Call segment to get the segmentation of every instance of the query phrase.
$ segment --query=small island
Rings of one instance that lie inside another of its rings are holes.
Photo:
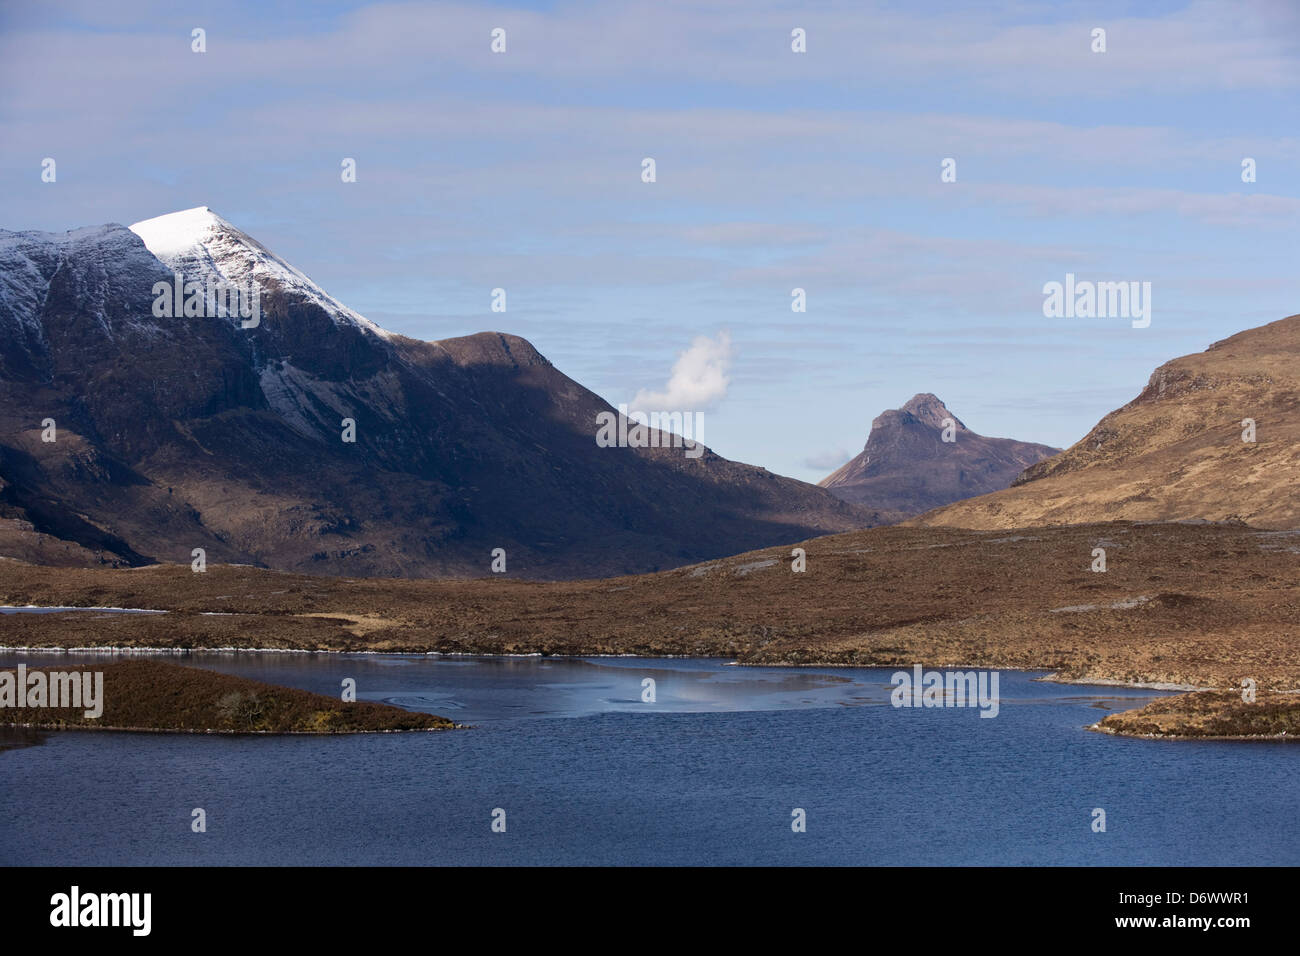
[[[374,702],[350,702],[297,689],[278,686],[213,671],[154,660],[133,660],[109,663],[71,660],[66,664],[25,667],[26,676],[75,673],[102,672],[102,713],[92,718],[83,707],[0,706],[0,724],[54,730],[61,729],[232,734],[338,734],[441,730],[462,727],[447,718]],[[14,682],[18,672],[15,666],[0,667],[0,674]]]
[[[1272,740],[1300,740],[1300,692],[1260,691],[1253,702],[1245,701],[1241,690],[1199,691],[1158,699],[1141,708],[1109,715],[1089,729],[1124,736],[1171,739]]]

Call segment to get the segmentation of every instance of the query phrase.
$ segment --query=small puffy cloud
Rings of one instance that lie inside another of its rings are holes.
[[[678,356],[666,386],[660,391],[641,389],[632,400],[632,408],[639,410],[692,411],[714,404],[725,396],[730,383],[729,372],[732,359],[732,344],[729,332],[723,329],[715,337],[697,336],[690,346]]]

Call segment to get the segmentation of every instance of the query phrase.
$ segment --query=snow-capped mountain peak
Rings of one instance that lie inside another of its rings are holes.
[[[137,234],[153,254],[161,259],[182,255],[202,245],[216,233],[225,230],[244,235],[206,206],[201,206],[141,221],[130,226],[131,231]]]
[[[207,278],[242,285],[254,280],[263,291],[273,289],[300,296],[318,305],[339,324],[350,324],[384,338],[392,337],[390,333],[333,298],[303,273],[280,258],[260,243],[204,205],[137,222],[129,227],[143,242],[150,252],[172,270],[182,273],[186,281],[206,283]]]

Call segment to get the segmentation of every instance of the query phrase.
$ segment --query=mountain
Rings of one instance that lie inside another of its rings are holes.
[[[590,577],[663,568],[880,522],[880,517],[809,485],[699,449],[597,446],[597,414],[613,412],[606,402],[557,370],[524,339],[495,331],[429,343],[386,332],[332,298],[299,271],[205,207],[140,222],[130,229],[114,224],[60,234],[0,231],[0,554],[56,564],[190,562],[193,548],[205,548],[207,560],[332,575],[487,576],[494,548],[506,549],[506,574],[527,577]],[[238,312],[256,291],[254,320]],[[243,288],[243,299],[222,290],[221,282]],[[171,294],[179,271],[182,294]]]
[[[1084,438],[1062,453],[1032,466],[1007,490],[943,508],[917,519],[920,524],[992,529],[1121,519],[1149,521],[1240,521],[1266,528],[1300,529],[1300,506],[1295,497],[1300,471],[1300,314],[1217,341],[1204,352],[1178,358],[1159,367],[1136,399],[1104,417]],[[1246,441],[1246,419],[1254,420],[1254,442]]]
[[[873,421],[864,451],[818,483],[842,500],[870,507],[897,521],[945,504],[1007,487],[1025,468],[1059,451],[1049,446],[1001,438],[989,438],[970,431],[933,393],[917,394],[900,409],[887,410]],[[951,441],[944,441],[944,430],[950,427]]]

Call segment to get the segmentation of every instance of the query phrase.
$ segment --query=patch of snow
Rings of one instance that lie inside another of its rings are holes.
[[[189,281],[205,283],[210,274],[217,280],[244,286],[252,279],[263,288],[276,287],[319,305],[337,324],[349,324],[385,339],[391,338],[392,334],[344,305],[325,292],[308,277],[205,206],[201,206],[137,222],[130,227],[154,256]]]
[[[58,233],[35,231],[0,231],[0,329],[34,356],[46,350],[42,317],[52,278],[71,260],[78,265],[71,278],[77,284],[83,310],[112,337],[115,331],[106,314],[106,303],[120,301],[130,290],[122,287],[122,282],[164,273],[159,261],[123,225],[107,224]],[[147,316],[140,321],[120,318],[116,321],[157,332]]]

